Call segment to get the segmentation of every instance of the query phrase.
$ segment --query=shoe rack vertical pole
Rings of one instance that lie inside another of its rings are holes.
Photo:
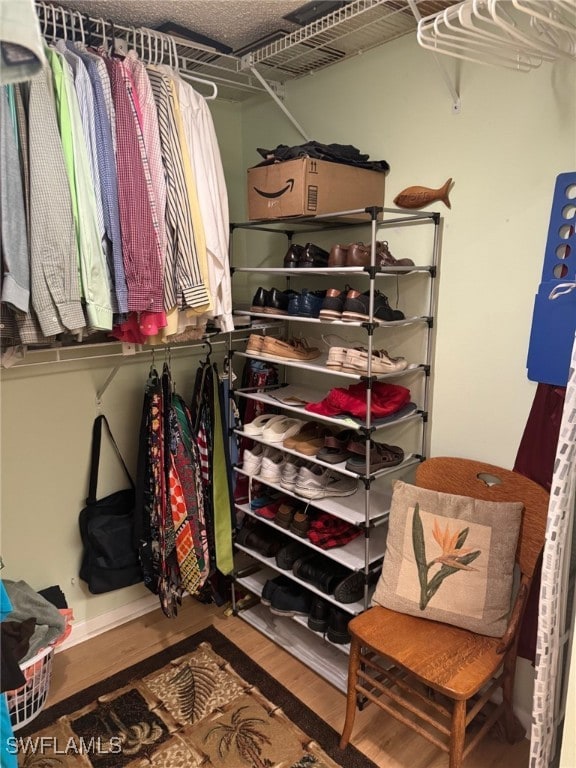
[[[227,348],[228,372],[228,422],[229,426],[228,435],[228,448],[230,456],[232,455],[231,446],[231,442],[234,438],[234,412],[232,399],[233,397],[233,386],[234,382],[233,365],[232,334],[228,332],[227,337],[228,341]],[[233,248],[234,234],[236,227],[231,222],[230,226],[229,245],[229,263],[231,278],[234,274],[233,257],[234,252]],[[232,611],[233,615],[237,615],[236,586],[234,575],[237,569],[234,567],[231,583],[231,597]],[[234,508],[234,516],[233,535],[236,525],[236,512],[235,497],[232,501]],[[232,472],[235,471],[231,464]]]
[[[423,414],[422,453],[423,457],[427,457],[430,453],[428,426],[428,416],[430,404],[431,372],[431,361],[433,353],[433,332],[436,307],[436,297],[437,285],[435,279],[437,275],[440,247],[441,225],[441,218],[439,213],[435,212],[431,216],[434,227],[432,262],[430,272],[430,280],[433,281],[429,290],[428,323],[428,328],[426,338],[426,348],[425,352],[426,370],[426,378],[424,383],[423,404]]]
[[[370,540],[371,536],[370,515],[370,498],[371,480],[370,476],[371,470],[370,462],[372,422],[371,412],[372,398],[372,361],[374,324],[375,278],[376,252],[377,218],[380,208],[373,207],[365,210],[371,217],[371,252],[369,274],[370,279],[369,288],[369,320],[366,326],[368,337],[368,352],[366,388],[366,419],[364,436],[365,440],[365,516],[364,541],[365,545],[364,566],[364,608],[368,609],[368,577],[370,561]]]

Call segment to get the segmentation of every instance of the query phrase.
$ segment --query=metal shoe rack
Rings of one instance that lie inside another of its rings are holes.
[[[437,275],[440,247],[441,218],[437,212],[369,208],[316,217],[231,224],[231,258],[233,283],[244,281],[233,293],[235,300],[241,289],[249,297],[260,287],[284,280],[287,289],[353,287],[369,295],[369,321],[347,322],[251,311],[250,306],[236,301],[235,311],[266,320],[284,321],[281,327],[286,338],[301,336],[312,346],[322,345],[322,334],[344,334],[352,346],[360,342],[368,351],[368,366],[365,374],[327,369],[326,354],[307,362],[259,356],[240,351],[231,352],[230,375],[239,359],[252,358],[277,365],[282,387],[304,383],[312,402],[321,401],[332,387],[344,387],[360,381],[366,382],[366,418],[362,420],[344,416],[320,416],[293,405],[283,404],[267,391],[229,387],[237,404],[243,397],[298,418],[309,419],[331,427],[335,431],[352,428],[366,441],[366,472],[356,475],[341,464],[333,465],[285,448],[279,442],[272,446],[287,454],[358,479],[358,490],[352,495],[311,501],[268,481],[265,485],[316,509],[360,527],[364,533],[342,547],[323,549],[255,514],[248,503],[235,505],[238,521],[246,515],[270,527],[272,535],[283,534],[288,541],[296,540],[340,566],[364,575],[364,597],[358,602],[346,605],[276,565],[276,560],[235,542],[237,561],[232,590],[234,612],[340,689],[346,691],[348,645],[333,644],[322,634],[308,629],[306,616],[280,617],[258,601],[267,580],[281,574],[352,616],[369,607],[374,586],[368,575],[382,563],[393,480],[401,477],[410,482],[415,468],[427,454],[431,367]],[[366,267],[319,268],[282,268],[283,258],[289,244],[312,242],[329,251],[330,243],[371,242],[371,265]],[[372,392],[375,381],[388,381],[408,387],[417,410],[402,417],[386,419],[386,423],[371,418]],[[399,465],[370,471],[370,440],[402,446],[405,460]],[[407,358],[411,366],[401,372],[378,375],[372,373],[372,352],[384,348]],[[393,254],[397,246],[416,263],[412,266],[376,267],[376,240],[388,240]],[[374,319],[374,303],[379,291],[388,295],[406,315],[403,320],[385,322]],[[268,441],[244,433],[241,427],[232,432],[266,446]],[[236,588],[254,597],[239,602]],[[244,476],[241,454],[234,471]],[[240,232],[257,232],[240,240]],[[257,474],[249,482],[259,481]]]

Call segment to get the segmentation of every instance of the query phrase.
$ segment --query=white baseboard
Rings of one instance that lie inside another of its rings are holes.
[[[55,648],[56,653],[66,650],[76,645],[99,635],[122,624],[137,618],[158,608],[159,604],[157,595],[149,595],[91,619],[78,622],[74,621],[72,625],[72,631],[67,639]]]

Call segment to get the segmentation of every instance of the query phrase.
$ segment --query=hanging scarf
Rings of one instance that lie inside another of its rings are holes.
[[[225,413],[228,404],[223,399],[216,365],[213,365],[214,371],[212,378],[213,390],[213,417],[214,433],[212,463],[213,473],[213,503],[217,568],[222,573],[226,575],[231,573],[233,569],[232,537],[232,522],[233,510],[230,477],[230,468],[228,464],[225,443],[227,435]]]
[[[206,540],[205,528],[200,523],[198,515],[198,492],[191,456],[185,444],[179,418],[183,412],[178,410],[174,406],[178,399],[177,395],[173,394],[170,416],[171,428],[170,450],[171,454],[170,481],[170,499],[172,515],[176,538],[176,553],[183,585],[190,594],[195,594],[200,589],[207,574],[205,551],[203,544]]]
[[[188,499],[187,504],[190,524],[192,528],[193,541],[200,572],[201,586],[205,583],[210,571],[210,556],[205,511],[204,489],[200,471],[200,463],[198,447],[192,438],[192,425],[190,413],[183,399],[175,393],[172,399],[173,408],[177,417],[179,433],[186,459],[181,468],[178,461],[182,459],[182,454],[178,454],[177,464],[180,477],[185,479],[183,486]]]

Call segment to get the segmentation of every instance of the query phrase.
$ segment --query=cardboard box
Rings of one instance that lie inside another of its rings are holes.
[[[346,211],[374,206],[384,206],[385,173],[343,164],[303,157],[296,159],[248,169],[248,216],[250,220],[273,219],[297,216],[309,216]]]

